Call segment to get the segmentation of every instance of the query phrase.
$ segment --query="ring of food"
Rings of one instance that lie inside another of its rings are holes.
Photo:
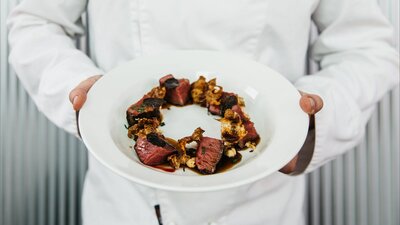
[[[228,169],[241,160],[239,150],[250,149],[254,150],[260,139],[253,122],[243,110],[245,105],[244,100],[235,93],[225,92],[222,87],[216,84],[216,78],[206,81],[205,77],[200,76],[198,80],[191,84],[188,79],[176,79],[172,74],[162,77],[159,81],[159,86],[155,87],[138,101],[127,109],[128,137],[136,141],[134,148],[140,160],[143,164],[169,171],[174,171],[180,168],[189,168],[202,174],[211,174]],[[161,110],[171,105],[182,106],[193,104],[208,108],[209,113],[220,117],[221,129],[221,139],[203,136],[204,131],[199,127],[189,136],[176,140],[164,137],[159,127],[163,126]]]

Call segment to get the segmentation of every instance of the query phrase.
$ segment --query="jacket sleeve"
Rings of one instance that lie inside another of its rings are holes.
[[[392,46],[393,32],[392,27],[381,12],[375,0],[321,0],[313,15],[313,19],[320,33],[319,37],[311,47],[311,57],[320,64],[321,70],[314,74],[303,77],[296,81],[295,85],[300,91],[317,94],[324,100],[324,108],[315,115],[315,142],[309,145],[315,147],[311,151],[307,168],[303,168],[308,173],[357,145],[364,135],[365,127],[378,101],[392,88],[399,83],[399,55]],[[308,158],[303,156],[299,158]]]
[[[93,75],[103,74],[84,53],[75,48],[73,37],[84,33],[80,18],[86,6],[86,1],[82,0],[25,0],[13,10],[9,16],[8,20],[10,52],[9,60],[16,72],[22,84],[33,99],[39,110],[47,116],[53,123],[71,133],[77,134],[75,113],[69,101],[69,92],[81,81]]]

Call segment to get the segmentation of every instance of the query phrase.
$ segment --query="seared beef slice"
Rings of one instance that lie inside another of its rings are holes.
[[[211,114],[216,115],[223,116],[226,110],[228,109],[232,109],[232,107],[238,104],[237,96],[233,93],[225,92],[223,92],[220,101],[220,105],[210,105],[208,106],[208,110]]]
[[[220,160],[223,153],[224,147],[222,140],[220,140],[208,137],[202,137],[198,145],[196,153],[196,165],[199,170],[204,173],[214,173],[216,168],[216,166]]]
[[[247,121],[243,123],[243,124],[247,132],[246,136],[242,138],[239,142],[239,147],[241,148],[245,148],[246,143],[249,142],[257,143],[258,142],[260,138],[259,135],[256,130],[254,126],[254,123],[250,121]]]
[[[208,108],[208,110],[211,114],[216,115],[221,115],[221,110],[219,105],[210,105]]]
[[[138,119],[141,118],[157,118],[161,119],[160,109],[162,105],[166,102],[162,99],[156,98],[149,98],[145,96],[136,103],[130,106],[127,110],[127,119],[129,126],[136,124]]]
[[[176,79],[171,75],[166,75],[159,80],[160,84],[160,86],[165,86],[167,91],[165,99],[168,102],[174,105],[185,105],[189,99],[190,91],[190,83],[188,79]]]
[[[163,163],[167,161],[167,157],[172,154],[176,152],[176,149],[166,142],[163,136],[155,133],[151,133],[145,137],[143,136],[138,138],[134,147],[135,150],[141,162],[147,165],[158,165]]]

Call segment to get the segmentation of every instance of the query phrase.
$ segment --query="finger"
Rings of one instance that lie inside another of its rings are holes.
[[[296,155],[293,159],[282,168],[279,171],[285,174],[289,174],[295,171],[297,162],[298,160],[298,155]]]
[[[72,102],[74,110],[77,111],[81,109],[86,100],[87,96],[87,91],[86,91],[83,89],[79,88],[75,88],[71,93],[70,95],[75,97],[73,97],[71,102]]]
[[[78,111],[79,110],[81,109],[86,100],[88,92],[93,85],[101,76],[99,75],[97,76],[93,76],[83,81],[76,87],[70,92],[69,98],[71,102],[73,105],[74,110]]]
[[[300,100],[300,105],[303,111],[311,115],[312,115],[318,112],[322,109],[323,105],[323,100],[317,95],[312,94],[308,94],[302,93],[302,96]]]

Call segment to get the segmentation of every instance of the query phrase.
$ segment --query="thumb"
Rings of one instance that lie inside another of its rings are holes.
[[[77,111],[81,109],[86,100],[87,96],[87,94],[90,89],[98,79],[100,79],[102,75],[98,75],[90,77],[89,78],[83,81],[71,91],[69,95],[69,99],[72,104],[75,111]]]
[[[305,93],[301,92],[302,98],[301,96],[300,102],[300,106],[304,112],[309,113],[307,114],[312,115],[318,112],[322,109],[323,105],[323,100],[318,95]]]

